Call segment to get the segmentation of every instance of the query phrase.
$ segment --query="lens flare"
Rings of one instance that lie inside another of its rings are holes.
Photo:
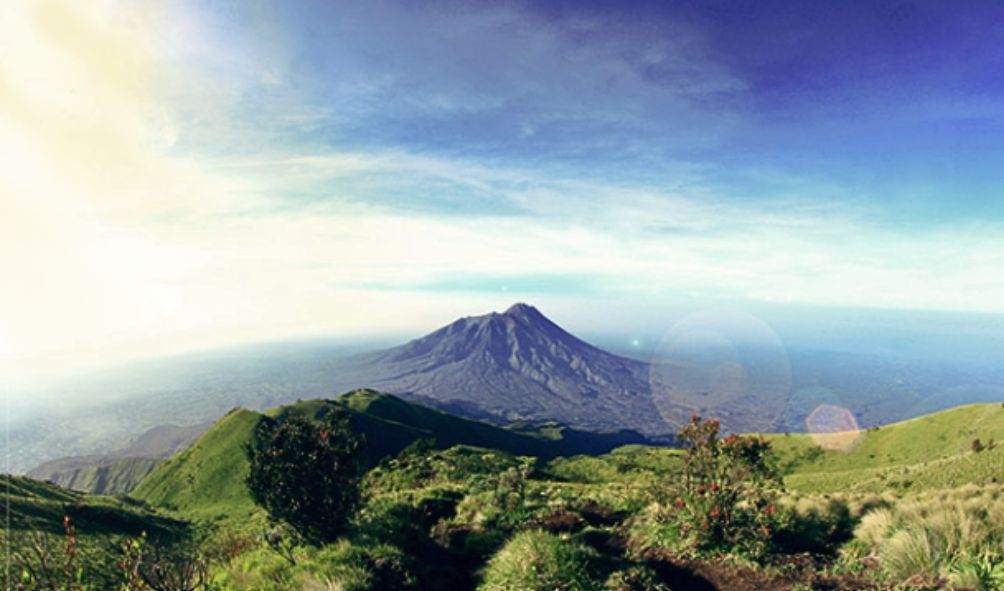
[[[853,413],[845,407],[831,404],[820,404],[805,418],[805,425],[807,430],[816,444],[825,449],[841,451],[848,451],[854,447],[859,440],[861,433]]]
[[[654,354],[650,366],[649,380],[654,402],[663,419],[672,427],[679,429],[692,413],[718,418],[726,430],[747,431],[772,431],[780,424],[791,384],[791,368],[786,349],[772,329],[763,321],[746,313],[728,310],[712,310],[694,314],[683,319],[666,332]]]

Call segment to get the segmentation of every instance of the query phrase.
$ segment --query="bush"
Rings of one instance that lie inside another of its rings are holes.
[[[734,552],[753,557],[760,557],[767,549],[778,521],[775,489],[779,486],[776,471],[770,463],[770,444],[765,439],[732,435],[720,440],[718,420],[703,420],[695,414],[688,425],[681,430],[679,437],[687,446],[683,492],[674,502],[680,534],[696,552]]]
[[[313,545],[334,541],[342,532],[358,501],[359,482],[363,471],[360,454],[361,439],[352,433],[344,416],[331,412],[317,422],[295,416],[277,420],[266,417],[259,423],[252,442],[244,447],[251,467],[246,482],[252,498],[267,511],[272,520],[288,524]]]
[[[604,586],[597,576],[596,567],[597,553],[589,547],[549,533],[538,531],[525,531],[516,535],[489,561],[482,584],[478,587],[480,591],[600,591]]]
[[[972,589],[976,591],[998,591],[1004,589],[1004,559],[998,555],[985,553],[978,556],[960,558],[952,565],[949,579],[955,589]]]
[[[452,518],[462,493],[448,489],[431,488],[411,493],[394,493],[373,499],[358,512],[355,519],[355,531],[364,538],[396,545],[405,549],[413,549],[429,542],[430,529],[442,520]]]

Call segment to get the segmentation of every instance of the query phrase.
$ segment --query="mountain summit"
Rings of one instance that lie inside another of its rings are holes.
[[[344,370],[340,388],[369,387],[425,402],[459,414],[502,422],[525,421],[557,421],[580,429],[608,431],[630,428],[649,433],[663,433],[668,430],[649,396],[648,364],[605,352],[569,334],[531,305],[519,302],[503,312],[460,319],[428,335],[394,348],[354,358]]]

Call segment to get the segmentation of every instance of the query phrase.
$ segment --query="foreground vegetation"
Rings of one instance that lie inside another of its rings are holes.
[[[211,589],[223,590],[514,589],[647,590],[716,589],[1004,589],[1004,487],[993,480],[1003,472],[999,449],[989,441],[1004,431],[1004,410],[998,404],[967,407],[861,434],[853,447],[835,452],[818,448],[807,435],[719,438],[714,422],[695,419],[682,434],[686,450],[626,446],[607,455],[543,458],[466,445],[443,446],[415,437],[407,448],[379,458],[360,451],[361,466],[347,461],[355,447],[341,437],[352,422],[317,422],[328,416],[329,406],[313,403],[271,413],[272,427],[296,423],[295,435],[277,438],[292,445],[287,451],[258,446],[256,455],[244,450],[269,432],[255,413],[232,412],[192,447],[159,468],[128,498],[87,497],[24,479],[10,479],[15,518],[10,540],[16,550],[7,587],[26,589]],[[343,479],[283,480],[283,474],[317,473],[313,461],[352,466]],[[274,457],[287,457],[286,464],[252,495],[244,484]],[[52,584],[24,570],[37,571],[41,531],[55,577]],[[313,494],[326,498],[326,520],[295,513]],[[260,493],[277,482],[303,487],[302,498],[288,492],[267,498]],[[70,537],[62,516],[71,516],[74,562],[63,569]],[[155,567],[179,574],[174,581],[159,580]],[[905,470],[911,486],[876,486],[901,481]],[[346,487],[355,493],[344,498],[330,494]],[[328,438],[338,453],[326,453]],[[394,412],[411,412],[395,403]]]

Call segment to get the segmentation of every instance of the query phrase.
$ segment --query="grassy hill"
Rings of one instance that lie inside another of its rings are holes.
[[[516,431],[458,417],[370,390],[357,390],[334,400],[309,400],[273,409],[266,414],[276,419],[291,415],[317,417],[337,409],[346,410],[353,428],[366,438],[365,454],[371,466],[386,457],[395,455],[418,439],[433,439],[437,448],[444,449],[457,445],[494,449],[515,455],[528,455],[548,459],[563,455],[607,452],[622,444],[637,442],[641,437],[631,432],[611,434],[593,434],[552,426],[536,431],[525,429]],[[245,520],[259,515],[246,492],[243,481],[248,467],[243,448],[253,435],[255,427],[264,415],[239,408],[228,414],[207,431],[195,444],[166,461],[141,482],[130,495],[134,498],[185,516],[202,519],[224,516],[233,520]]]
[[[176,512],[192,518],[204,518],[224,515],[233,520],[247,519],[256,513],[243,484],[248,465],[242,446],[250,440],[262,415],[242,409],[235,409],[223,417],[190,447],[176,454],[158,467],[135,488],[130,497],[149,503],[153,506]]]
[[[902,422],[869,429],[858,433],[846,450],[822,449],[810,435],[773,436],[774,445],[790,470],[785,483],[792,489],[810,492],[826,492],[844,490],[875,492],[890,490],[947,488],[970,483],[988,484],[1004,478],[1004,449],[991,441],[1004,442],[1004,408],[999,404],[980,404],[960,407]],[[977,438],[986,449],[978,453],[973,451],[973,443]]]
[[[96,535],[125,535],[134,536],[144,531],[155,537],[171,537],[179,535],[186,528],[182,522],[160,516],[145,507],[130,500],[105,496],[89,495],[61,488],[53,484],[23,477],[0,475],[0,497],[5,508],[9,507],[11,532],[44,531],[62,536],[64,516],[69,516],[78,531]]]

